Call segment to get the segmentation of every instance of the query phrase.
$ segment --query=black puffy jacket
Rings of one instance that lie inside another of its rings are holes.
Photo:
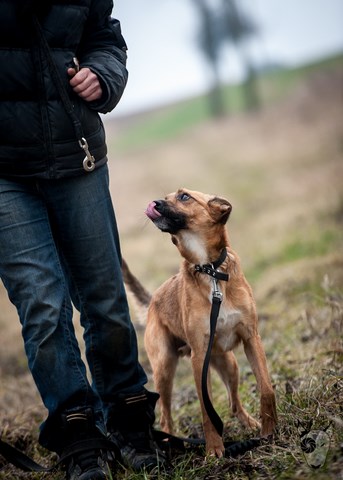
[[[110,18],[114,2],[107,0],[30,0],[0,0],[0,177],[15,177],[58,178],[85,173],[82,165],[85,155],[78,142],[71,119],[66,112],[48,66],[46,55],[32,25],[32,11],[38,17],[60,75],[67,89],[77,117],[81,122],[84,134],[97,166],[106,163],[106,147],[104,129],[98,112],[105,113],[113,109],[121,97],[127,81],[126,60],[126,46],[120,31],[120,22]],[[88,67],[98,75],[103,91],[102,99],[89,103],[84,101],[71,90],[67,69],[72,66],[73,57],[77,57],[81,67]]]

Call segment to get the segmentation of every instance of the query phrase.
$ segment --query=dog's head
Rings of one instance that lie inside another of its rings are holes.
[[[152,201],[148,206],[145,213],[161,231],[176,234],[181,230],[198,230],[204,228],[209,228],[217,224],[224,225],[227,221],[232,209],[231,205],[226,199],[183,188],[175,192],[168,195],[164,199]]]
[[[187,242],[189,250],[191,244],[202,245],[202,249],[208,251],[208,247],[209,243],[213,244],[219,242],[225,234],[223,233],[232,208],[231,204],[225,199],[220,197],[182,188],[176,192],[169,194],[163,199],[154,201],[149,204],[145,213],[161,231],[170,233],[172,236],[173,243],[177,245],[184,257],[186,252],[181,251],[182,246],[185,247]]]

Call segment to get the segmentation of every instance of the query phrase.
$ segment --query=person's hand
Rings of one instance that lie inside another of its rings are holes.
[[[80,69],[77,73],[74,68],[69,68],[67,71],[68,75],[71,77],[70,84],[76,94],[77,94],[84,100],[88,102],[94,101],[99,99],[102,95],[102,89],[100,83],[96,74],[86,67]]]

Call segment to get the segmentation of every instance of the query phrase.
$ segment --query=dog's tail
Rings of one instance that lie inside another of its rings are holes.
[[[127,289],[132,295],[135,302],[138,323],[145,326],[146,313],[152,297],[151,293],[146,289],[130,270],[125,260],[122,258],[122,272],[125,285]]]

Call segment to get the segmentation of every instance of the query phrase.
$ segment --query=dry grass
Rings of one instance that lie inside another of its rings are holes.
[[[343,219],[342,171],[343,143],[342,70],[316,73],[287,99],[261,112],[204,124],[167,142],[141,150],[116,153],[115,138],[122,126],[107,120],[107,131],[111,153],[112,193],[122,240],[123,254],[134,271],[151,290],[178,269],[179,255],[169,240],[145,220],[144,209],[148,202],[182,186],[226,196],[234,204],[229,226],[233,246],[240,254],[245,271],[254,288],[261,320],[260,325],[278,401],[279,427],[274,444],[264,446],[237,459],[212,460],[205,463],[200,455],[189,453],[178,458],[173,472],[156,477],[188,480],[238,478],[329,479],[342,478],[342,415],[343,381],[342,377],[343,279],[342,225]],[[0,435],[45,463],[53,460],[37,444],[37,427],[45,413],[27,369],[16,315],[0,287],[0,324],[2,343],[0,354]],[[181,361],[174,396],[178,433],[187,434],[199,431],[199,411],[188,362]],[[301,450],[298,422],[314,421],[313,429],[323,429],[330,423],[330,450],[325,466],[315,471],[308,467]],[[258,397],[250,368],[239,348],[237,353],[241,370],[241,395],[251,414],[258,415]],[[215,405],[227,424],[226,434],[235,439],[249,436],[234,420],[230,426],[225,396],[221,386],[216,382]],[[0,479],[42,478],[24,474],[8,466],[2,466],[0,457]],[[138,480],[148,476],[119,471],[118,478]],[[141,362],[150,370],[141,347]],[[43,478],[62,479],[61,473]]]

